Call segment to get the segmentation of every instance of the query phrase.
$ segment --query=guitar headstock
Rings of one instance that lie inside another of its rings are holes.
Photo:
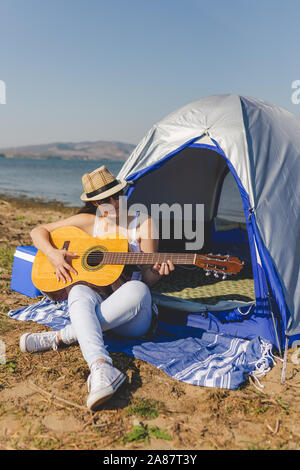
[[[223,274],[224,279],[228,275],[237,274],[242,270],[244,263],[236,257],[232,257],[228,255],[222,255],[207,254],[203,255],[196,255],[196,258],[194,264],[199,267],[205,270],[208,276],[211,272],[215,273],[219,273]]]

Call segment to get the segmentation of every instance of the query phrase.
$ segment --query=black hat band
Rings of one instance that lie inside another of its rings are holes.
[[[92,198],[97,195],[99,195],[116,186],[122,184],[119,180],[115,180],[105,185],[100,189],[87,193],[86,192],[86,197],[88,198]]]

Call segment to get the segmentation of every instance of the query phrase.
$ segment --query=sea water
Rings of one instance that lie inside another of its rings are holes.
[[[19,158],[10,159],[4,158],[0,158],[0,194],[5,195],[21,197],[39,198],[44,201],[51,201],[55,200],[67,205],[80,207],[82,204],[80,197],[83,191],[81,179],[84,173],[89,173],[102,165],[106,165],[116,177],[123,165],[123,162],[114,162],[109,160],[89,161],[74,161],[58,159],[47,159],[43,160]],[[230,171],[224,181],[223,188],[220,199],[218,216],[224,219],[239,222],[244,222],[244,217],[241,199],[238,188]]]
[[[114,175],[117,175],[123,164],[122,162],[114,162],[109,160],[89,161],[75,161],[56,159],[47,159],[43,160],[20,158],[6,159],[8,158],[0,158],[0,194],[5,195],[21,197],[39,198],[45,201],[55,200],[71,206],[81,206],[82,204],[80,197],[83,191],[81,179],[84,173],[88,173],[105,164]]]

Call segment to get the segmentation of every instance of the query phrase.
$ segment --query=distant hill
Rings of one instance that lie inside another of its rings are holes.
[[[106,159],[114,161],[125,161],[135,147],[134,145],[120,142],[98,141],[91,142],[87,141],[88,142],[71,143],[73,142],[61,142],[46,144],[26,146],[6,148],[0,149],[0,157],[11,158],[28,158],[45,159],[58,158],[68,160],[99,160]]]

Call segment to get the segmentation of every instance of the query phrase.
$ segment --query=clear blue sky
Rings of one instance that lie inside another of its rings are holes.
[[[238,93],[270,101],[300,115],[300,105],[291,103],[292,81],[300,79],[300,0],[57,0],[0,0],[0,80],[5,81],[7,89],[7,105],[0,105],[0,147],[64,141],[99,140],[116,140],[136,144],[156,122],[180,106],[204,96],[222,93]]]

